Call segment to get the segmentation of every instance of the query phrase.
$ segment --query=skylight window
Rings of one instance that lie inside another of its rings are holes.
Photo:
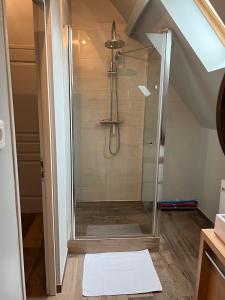
[[[215,9],[210,1],[211,0],[195,0],[198,6],[201,10],[203,14],[206,18],[220,39],[223,43],[225,46],[225,25],[224,23]]]

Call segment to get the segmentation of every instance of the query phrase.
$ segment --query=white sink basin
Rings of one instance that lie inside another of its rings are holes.
[[[214,231],[217,236],[225,243],[225,214],[218,214],[217,213],[214,227]]]

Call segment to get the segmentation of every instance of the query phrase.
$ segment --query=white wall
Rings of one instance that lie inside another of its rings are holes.
[[[192,113],[179,96],[174,87],[170,83],[169,90],[169,95],[167,108],[166,135],[166,147],[164,173],[164,185],[163,200],[174,200],[178,199],[183,200],[196,199],[200,199],[201,195],[202,182],[202,171],[204,163],[206,135],[204,130]]]
[[[25,300],[23,281],[22,249],[21,244],[20,221],[18,217],[20,213],[18,205],[19,197],[17,188],[18,180],[16,170],[17,166],[16,161],[16,155],[15,150],[12,145],[12,140],[14,140],[14,146],[15,144],[14,125],[10,117],[10,111],[12,108],[12,102],[10,98],[9,89],[10,88],[7,76],[6,54],[5,47],[3,19],[2,13],[3,11],[2,0],[0,2],[0,86],[0,120],[5,121],[6,143],[6,147],[0,151],[0,232],[0,298],[6,300]]]
[[[216,130],[211,130],[205,129],[207,137],[207,141],[205,149],[206,157],[203,172],[203,178],[202,195],[199,207],[202,211],[210,220],[214,222],[215,218],[215,214],[219,212],[220,187],[221,183],[221,179],[225,178],[225,157],[220,146]]]
[[[164,181],[163,200],[174,200],[178,199],[182,200],[199,199],[199,208],[210,220],[214,222],[216,213],[218,213],[219,205],[221,179],[225,177],[225,158],[220,146],[216,130],[203,128],[183,101],[173,86],[170,84],[167,111],[166,145],[164,175]]]

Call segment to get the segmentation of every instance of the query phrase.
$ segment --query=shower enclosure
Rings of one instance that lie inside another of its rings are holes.
[[[103,240],[123,243],[124,240],[133,239],[137,249],[150,246],[152,241],[157,238],[158,203],[161,199],[163,178],[163,168],[165,137],[165,112],[169,78],[171,42],[171,32],[151,33],[133,33],[129,36],[113,21],[110,29],[102,30],[94,28],[84,29],[82,23],[73,30],[74,92],[73,114],[74,124],[73,128],[74,146],[74,185],[73,220],[73,234],[70,246],[79,252],[87,251],[83,243]],[[143,239],[145,244],[138,243]]]

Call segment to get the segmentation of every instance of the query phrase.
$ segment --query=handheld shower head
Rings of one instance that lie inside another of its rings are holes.
[[[105,46],[106,48],[114,50],[115,49],[120,49],[124,47],[125,43],[123,40],[119,39],[117,39],[116,28],[116,24],[114,20],[112,24],[112,29],[111,40],[109,40],[105,42]]]

